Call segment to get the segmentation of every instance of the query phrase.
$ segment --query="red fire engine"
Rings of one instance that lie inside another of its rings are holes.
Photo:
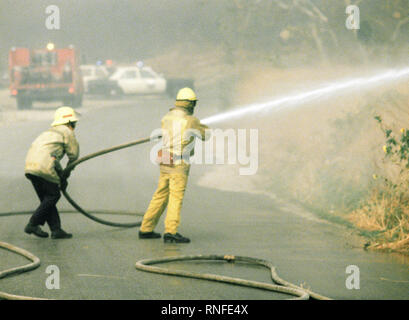
[[[12,48],[9,53],[10,92],[16,99],[18,109],[27,109],[31,108],[34,101],[61,101],[64,105],[68,105],[74,107],[78,107],[82,106],[83,88],[82,76],[80,71],[77,51],[73,47],[57,49],[50,43],[47,48],[32,50],[25,48]]]

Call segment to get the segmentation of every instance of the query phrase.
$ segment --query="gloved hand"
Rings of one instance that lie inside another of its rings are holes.
[[[61,179],[60,182],[60,187],[62,191],[66,191],[68,185],[68,181],[65,179]]]
[[[57,160],[56,156],[52,154],[51,156],[54,158],[54,168],[57,174],[61,180],[65,180],[69,178],[71,171],[67,171],[62,168],[61,163]]]
[[[62,174],[64,170],[63,169],[59,161],[60,160],[57,160],[56,156],[52,155],[51,155],[54,159],[54,168],[57,174],[60,178],[62,178]]]
[[[70,177],[71,171],[69,171],[63,170],[63,171],[60,176],[61,179],[66,180]]]
[[[59,176],[63,173],[63,169],[59,161],[57,160],[55,160],[54,163],[54,168],[57,173]]]

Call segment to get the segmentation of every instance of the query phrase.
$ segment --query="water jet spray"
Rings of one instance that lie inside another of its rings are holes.
[[[391,69],[372,76],[347,79],[330,83],[321,87],[300,93],[294,93],[272,99],[273,100],[262,103],[256,103],[241,107],[205,118],[201,122],[208,125],[236,118],[240,118],[246,115],[254,114],[262,112],[277,111],[297,107],[299,107],[308,102],[347,91],[354,91],[373,88],[387,82],[397,81],[408,76],[409,79],[409,68],[404,68],[402,69]]]

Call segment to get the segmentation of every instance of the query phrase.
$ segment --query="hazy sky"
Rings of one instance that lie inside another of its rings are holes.
[[[216,20],[217,10],[209,10],[209,5],[217,7],[218,3],[214,1],[206,1],[206,11],[203,7],[203,1],[199,0],[94,0],[0,0],[0,53],[3,66],[10,46],[31,47],[42,47],[49,41],[54,41],[58,47],[74,44],[93,62],[97,58],[142,59],[155,53],[161,52],[170,45],[179,41],[201,41],[200,36],[195,30],[207,29],[210,37],[217,37],[217,31]],[[60,30],[47,30],[45,23],[47,15],[45,11],[48,5],[56,5],[60,8],[61,23]]]
[[[262,48],[268,56],[279,55],[284,58],[294,49],[302,48],[304,56],[321,57],[319,52],[327,50],[327,54],[343,55],[347,47],[355,53],[357,44],[353,32],[345,28],[345,2],[341,0],[315,0],[311,1],[329,17],[328,22],[310,16],[298,6],[290,5],[291,10],[284,10],[272,0],[247,0],[248,7],[244,6],[244,0],[68,0],[0,0],[0,68],[6,68],[9,49],[14,46],[34,48],[44,47],[48,41],[54,42],[58,48],[74,44],[86,58],[88,63],[93,63],[100,59],[112,59],[123,62],[132,62],[159,54],[164,54],[168,48],[178,45],[182,47],[187,43],[195,43],[200,50],[206,50],[210,44],[232,48],[241,47],[252,53]],[[409,24],[403,24],[397,41],[392,46],[390,40],[399,21],[404,20],[409,12],[409,1],[365,0],[359,3],[361,14],[361,28],[358,32],[370,40],[363,43],[378,46],[372,52],[381,55],[395,51],[407,43]],[[61,23],[60,30],[47,30],[45,23],[48,16],[45,11],[49,5],[57,5],[60,10]],[[280,35],[290,32],[293,37],[284,45]],[[295,4],[289,0],[282,0],[288,4]],[[401,3],[392,10],[394,3]]]

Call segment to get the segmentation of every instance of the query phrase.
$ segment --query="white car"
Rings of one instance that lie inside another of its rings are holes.
[[[109,77],[109,73],[107,69],[103,66],[93,65],[81,65],[80,67],[83,79],[84,87],[84,92],[88,92],[88,83],[91,81],[99,79],[104,79]]]
[[[157,73],[147,66],[142,67],[134,66],[118,66],[113,74],[109,78],[92,80],[88,84],[88,93],[93,94],[114,97],[125,95],[138,95],[167,94],[171,97],[175,96],[179,89],[186,87],[194,88],[194,83],[193,79],[185,79],[181,78],[175,79],[167,79],[162,75]]]
[[[163,76],[159,75],[155,72],[149,67],[138,68],[137,66],[130,66],[128,67],[118,67],[114,74],[109,78],[111,81],[115,81],[122,94],[156,94],[165,93],[166,89],[166,80]]]

